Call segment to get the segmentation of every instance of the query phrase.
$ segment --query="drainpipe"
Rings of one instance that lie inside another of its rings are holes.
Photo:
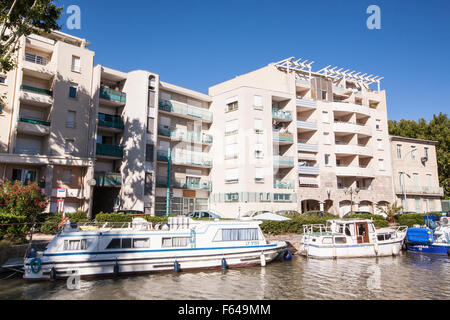
[[[169,146],[168,153],[168,164],[167,179],[166,198],[166,215],[168,218],[170,214],[169,210],[170,200],[170,186],[171,168],[171,149]]]

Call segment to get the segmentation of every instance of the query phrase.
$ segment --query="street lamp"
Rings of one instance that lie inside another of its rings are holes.
[[[400,181],[403,193],[404,201],[404,205],[402,207],[402,213],[405,213],[405,209],[407,209],[407,197],[406,192],[405,181],[404,177],[405,175],[409,178],[411,178],[412,177],[408,174],[404,172],[399,172],[401,175],[401,179]]]
[[[357,188],[353,189],[353,187],[348,188],[344,189],[345,194],[346,194],[350,193],[351,199],[351,212],[353,212],[353,194],[357,195],[360,192],[360,188]]]

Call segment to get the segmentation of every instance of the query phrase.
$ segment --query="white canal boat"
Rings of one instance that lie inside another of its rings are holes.
[[[286,243],[281,241],[267,241],[259,226],[261,221],[195,221],[186,217],[170,217],[168,224],[162,227],[148,222],[141,218],[135,219],[124,228],[81,226],[75,223],[67,222],[61,232],[51,241],[43,252],[32,253],[24,262],[24,279],[39,280],[65,278],[76,274],[82,277],[103,275],[107,276],[162,271],[175,271],[204,268],[222,268],[255,265],[265,265],[275,259],[288,255]]]
[[[336,258],[371,257],[384,256],[395,256],[400,253],[406,234],[407,227],[387,228],[376,230],[372,220],[360,219],[353,219],[349,220],[328,220],[326,225],[305,225],[299,254],[307,257],[323,259]]]

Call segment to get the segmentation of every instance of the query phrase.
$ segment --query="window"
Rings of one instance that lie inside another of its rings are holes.
[[[328,100],[327,95],[327,91],[323,90],[322,89],[321,96],[321,97],[323,101],[327,101]]]
[[[376,123],[376,128],[377,130],[381,130],[381,120],[378,120],[377,118]]]
[[[72,184],[72,170],[68,169],[67,169],[63,171],[62,183],[69,186]]]
[[[154,145],[152,144],[147,144],[146,147],[146,161],[149,162],[153,162],[154,156]]]
[[[72,56],[72,71],[75,72],[81,72],[81,62],[80,57],[74,56]]]
[[[384,170],[384,160],[382,159],[378,159],[378,166],[379,170]]]
[[[427,160],[429,156],[428,151],[429,150],[426,146],[424,149],[424,154],[426,159],[427,157]]]
[[[427,185],[428,187],[432,187],[432,176],[431,174],[427,174]]]
[[[66,123],[66,127],[69,128],[75,128],[76,118],[76,112],[74,111],[68,111],[67,116]]]
[[[264,182],[264,169],[262,168],[255,168],[255,182],[261,183]]]
[[[255,228],[249,229],[251,228],[247,229],[222,229],[221,236],[221,241],[251,241],[258,240],[259,238],[258,231],[259,230]]]
[[[154,130],[154,118],[148,117],[147,120],[147,133],[152,134],[153,134]]]
[[[377,146],[378,150],[383,150],[383,144],[382,139],[377,139]]]
[[[411,158],[412,160],[416,160],[416,149],[413,145],[411,148],[412,148],[411,153]]]
[[[144,189],[145,195],[152,195],[153,193],[153,184],[152,173],[145,172],[145,185]]]
[[[235,120],[227,121],[225,125],[225,134],[233,134],[238,132],[239,128],[238,129],[238,124],[239,124],[237,119]]]
[[[174,237],[172,238],[163,238],[162,241],[162,246],[163,248],[174,247],[184,247],[188,246],[190,242],[190,238],[188,237]]]
[[[402,159],[402,150],[401,146],[402,147],[401,145],[397,145],[397,159]]]
[[[148,238],[139,238],[137,239],[133,239],[133,248],[149,248],[150,246],[150,239]]]
[[[419,174],[415,173],[413,173],[413,182],[415,187],[419,187]]]
[[[230,142],[232,143],[227,143],[225,147],[225,159],[237,159],[238,157],[238,144],[232,141]]]
[[[239,193],[226,193],[225,196],[225,202],[238,202],[239,200]]]
[[[255,158],[260,159],[264,158],[263,145],[261,144],[255,144]]]
[[[124,249],[137,248],[149,248],[150,246],[150,242],[149,238],[136,238],[138,239],[125,238],[119,239],[121,238],[115,238],[110,241],[110,242],[106,248],[107,249],[120,249],[120,248]]]
[[[0,76],[0,84],[6,84],[6,77],[2,76]]]
[[[261,119],[254,119],[254,129],[256,134],[262,134],[263,132],[263,120]]]
[[[405,184],[404,178],[404,174],[403,172],[399,172],[399,183],[401,187],[402,185],[402,188]]]
[[[74,83],[71,83],[69,89],[69,97],[72,98],[77,98],[77,89],[78,85]]]
[[[270,202],[271,200],[271,194],[269,193],[258,193],[259,197],[258,198],[259,202]]]
[[[291,200],[291,195],[289,194],[279,194],[275,193],[274,196],[274,202],[290,202]]]
[[[254,109],[259,110],[263,110],[263,108],[262,97],[257,95],[255,95],[254,98]]]
[[[227,183],[239,182],[239,168],[234,168],[232,169],[226,169],[225,175],[225,179]]]
[[[322,122],[327,123],[329,123],[329,115],[327,111],[323,111],[322,114]]]
[[[123,238],[122,241],[122,245],[121,247],[125,249],[128,249],[132,247],[132,239],[130,238]]]
[[[65,153],[68,154],[73,154],[74,152],[74,140],[70,139],[66,139],[65,144]]]
[[[422,209],[421,204],[421,200],[420,198],[416,198],[415,200],[416,210],[417,213],[421,213]]]
[[[330,154],[325,154],[325,165],[329,165],[330,159]]]
[[[238,103],[236,100],[235,102],[229,103],[228,103],[226,107],[225,112],[230,112],[238,110]]]
[[[328,132],[324,132],[324,143],[327,144],[331,144],[330,135]]]
[[[81,239],[83,240],[65,240],[64,243],[64,251],[73,251],[86,250],[87,246],[86,245],[86,239]]]

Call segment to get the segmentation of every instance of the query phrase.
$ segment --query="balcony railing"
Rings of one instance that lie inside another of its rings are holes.
[[[211,189],[211,182],[207,180],[202,179],[198,181],[190,179],[176,179],[172,178],[170,179],[171,183],[171,188],[185,189],[192,190],[206,190],[210,191]],[[159,176],[156,180],[156,186],[159,187],[163,188],[167,188],[167,177]]]
[[[29,53],[25,53],[25,61],[41,65],[45,65],[44,66],[48,64],[48,59],[45,57],[44,57]]]
[[[395,188],[397,194],[404,194],[402,193],[410,194],[431,195],[443,196],[444,194],[443,188],[439,187],[433,187],[413,186],[402,186],[396,185]]]
[[[192,131],[183,130],[176,128],[172,128],[158,127],[158,134],[162,136],[169,137],[173,140],[180,140],[189,142],[200,143],[204,143],[211,144],[213,141],[213,137],[210,135],[203,132],[200,135]]]
[[[289,133],[274,132],[273,135],[273,140],[277,142],[282,142],[293,143],[293,138],[294,140],[293,134]]]
[[[296,100],[296,104],[297,106],[301,106],[311,108],[316,108],[317,106],[317,105],[316,101],[312,100],[302,99],[301,98],[297,98]]]
[[[294,157],[275,156],[274,156],[274,163],[279,166],[293,167],[294,165]]]
[[[51,124],[51,122],[50,122],[39,120],[30,119],[21,117],[19,118],[19,122],[21,122],[35,124],[49,127]]]
[[[213,117],[212,113],[208,110],[184,104],[178,102],[165,100],[161,100],[159,103],[159,110],[168,112],[200,119],[207,121],[212,121]]]
[[[103,86],[101,87],[100,88],[100,98],[104,98],[103,99],[117,102],[122,103],[126,103],[126,93],[124,92],[119,91]]]
[[[294,182],[292,181],[282,181],[278,180],[274,182],[274,188],[277,189],[294,189],[295,187]]]
[[[318,144],[316,144],[310,143],[305,140],[299,140],[298,147],[298,151],[311,152],[318,152]]]
[[[302,129],[307,129],[316,130],[318,129],[317,122],[307,121],[306,121],[300,120],[302,121],[297,121],[297,128]]]
[[[120,129],[124,130],[124,123],[122,117],[114,115],[111,115],[100,113],[98,115],[98,122],[99,126],[114,128]]]
[[[212,167],[212,161],[209,157],[202,153],[187,152],[189,153],[183,153],[179,154],[175,153],[172,153],[171,158],[171,163],[178,165],[190,165],[197,166]],[[168,151],[164,150],[158,150],[157,155],[157,161],[168,162]]]
[[[96,173],[95,172],[94,177],[96,181],[96,186],[102,187],[105,186],[121,186],[122,184],[122,177],[120,173]]]
[[[49,90],[39,88],[31,86],[25,85],[21,85],[21,90],[35,93],[42,94],[49,96],[53,96],[53,92]]]
[[[97,155],[111,156],[112,157],[123,158],[123,153],[124,149],[122,146],[105,144],[101,144],[97,143],[97,149],[96,151]]]
[[[288,120],[291,121],[292,119],[292,113],[289,111],[285,111],[278,108],[272,108],[272,115],[274,119],[284,120]]]
[[[298,169],[299,167],[299,174],[307,174],[316,175],[320,174],[320,169],[318,165],[312,165],[305,163],[300,163]]]

